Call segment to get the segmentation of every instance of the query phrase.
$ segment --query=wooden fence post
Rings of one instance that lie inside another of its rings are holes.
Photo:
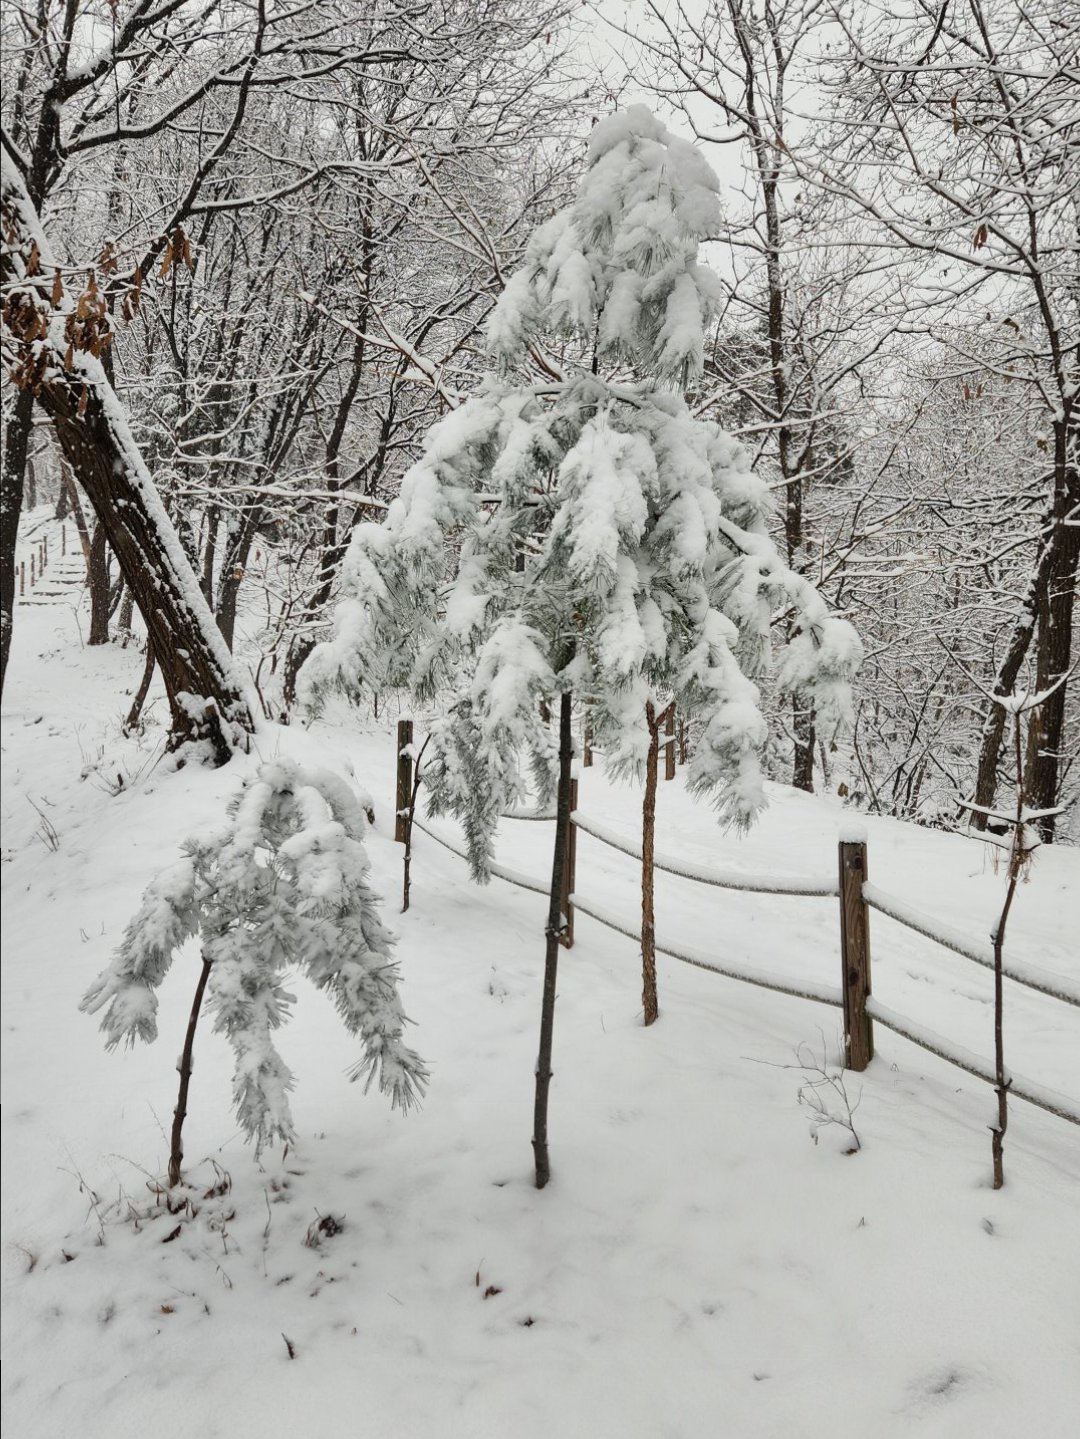
[[[560,944],[567,949],[573,948],[574,939],[574,912],[570,897],[575,892],[576,878],[576,827],[572,820],[567,835],[562,884],[561,908],[566,920],[565,927],[559,937]],[[570,811],[572,816],[578,805],[578,781],[574,777],[570,783]]]
[[[62,558],[66,556],[66,524],[62,524],[61,529],[61,556]]]
[[[668,706],[665,724],[665,770],[664,777],[666,781],[674,780],[676,773],[676,724],[675,705],[673,700]]]
[[[31,555],[30,566],[30,583],[32,589],[36,582],[36,556],[32,551]]]
[[[408,812],[412,790],[413,768],[413,760],[411,754],[405,752],[413,743],[413,722],[409,720],[399,720],[397,727],[397,777],[394,838],[396,842],[405,843],[407,838]]]
[[[855,1071],[865,1070],[874,1053],[872,1020],[866,1011],[866,1002],[871,992],[871,978],[868,910],[863,898],[863,886],[868,877],[867,848],[865,841],[841,840],[839,846],[839,880],[843,1002],[845,1037],[845,1066]]]
[[[19,573],[20,587],[19,592],[21,596],[25,594],[26,568],[25,565],[25,561],[21,561],[19,567]]]

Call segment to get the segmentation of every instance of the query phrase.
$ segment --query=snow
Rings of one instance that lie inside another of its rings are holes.
[[[636,104],[603,119],[591,132],[587,166],[575,204],[536,229],[527,248],[525,267],[511,276],[486,325],[488,346],[504,369],[512,365],[543,328],[579,335],[591,348],[596,330],[603,350],[683,385],[701,373],[704,358],[702,326],[715,310],[720,288],[714,275],[696,259],[699,242],[716,236],[720,227],[719,182],[698,148],[674,135],[644,107]]]
[[[947,1058],[955,1065],[992,1083],[996,1083],[995,1066],[982,1056],[964,1047],[953,1044],[928,1027],[917,1023],[891,1009],[870,996],[865,1007],[872,1020],[910,1039],[924,1049]],[[1069,1097],[1030,1080],[1006,1066],[1005,1075],[1011,1094],[1025,1099],[1080,1126],[1080,1104]]]
[[[921,934],[985,967],[994,969],[995,963],[992,943],[971,938],[961,930],[940,921],[867,881],[863,887],[863,895],[866,903]],[[1009,977],[1036,990],[1040,990],[1074,1005],[1080,1005],[1080,986],[1066,975],[1054,973],[1016,956],[1014,944],[1009,942],[1003,964],[1003,972]],[[998,920],[995,915],[990,932],[995,930]]]
[[[155,689],[146,734],[123,739],[117,724],[143,659],[114,645],[82,650],[71,607],[20,604],[4,708],[4,1410],[11,1434],[112,1439],[172,1426],[211,1439],[367,1433],[402,1439],[697,1439],[698,1435],[976,1439],[1071,1436],[1080,1406],[1080,1149],[1075,1126],[1014,1100],[1005,1145],[1006,1189],[989,1190],[992,1088],[879,1026],[876,1058],[864,1075],[846,1077],[862,1151],[846,1156],[847,1133],[826,1124],[813,1142],[795,1050],[836,1060],[839,1014],[659,957],[661,1020],[647,1031],[640,1024],[636,943],[580,916],[574,949],[561,956],[551,1112],[552,1184],[532,1188],[530,1134],[546,898],[510,884],[470,885],[460,857],[418,834],[409,914],[397,915],[402,849],[392,842],[396,713],[381,726],[333,701],[315,726],[263,730],[254,752],[217,771],[164,758],[163,699]],[[376,822],[363,836],[403,977],[403,1000],[432,1077],[424,1109],[405,1118],[346,1082],[356,1049],[327,1000],[298,976],[296,1011],[278,1042],[293,1074],[295,1146],[254,1157],[231,1116],[229,1042],[200,1029],[186,1132],[189,1184],[174,1215],[155,1199],[198,955],[183,949],[160,989],[159,1043],[108,1054],[77,1000],[116,946],[148,882],[176,859],[182,838],[220,827],[241,779],[278,756],[359,776],[374,798]],[[839,986],[836,904],[827,900],[723,892],[674,875],[657,877],[660,944],[825,991]],[[710,810],[687,795],[681,774],[659,792],[657,849],[685,867],[753,874],[830,874],[848,813],[838,802],[766,785],[771,805],[747,837],[720,834]],[[873,915],[874,1004],[984,1059],[992,1052],[991,975],[883,916]],[[1004,887],[981,842],[868,817],[870,869],[901,900],[973,937],[986,934]],[[1040,850],[1010,917],[1008,949],[1079,981],[1080,857],[1053,845]],[[1080,1033],[1074,1008],[1021,988],[1007,995],[1009,1069],[1078,1103]],[[635,861],[583,834],[576,869],[581,896],[633,929],[641,891]],[[580,810],[624,838],[636,834],[642,796],[591,768],[580,773]],[[541,880],[551,869],[551,825],[505,821],[495,843],[499,867]],[[28,800],[49,817],[59,839],[52,849]]]
[[[654,858],[655,867],[665,872],[719,887],[752,892],[810,896],[835,896],[838,888],[836,881],[790,876],[775,873],[755,874],[731,869],[723,871],[656,854]],[[580,830],[636,858],[641,858],[640,843],[626,838],[611,828],[575,811],[574,822]]]

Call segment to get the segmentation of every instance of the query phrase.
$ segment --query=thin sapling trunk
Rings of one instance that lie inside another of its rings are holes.
[[[177,1101],[173,1119],[168,1174],[169,1188],[179,1184],[183,1157],[182,1131],[187,1112],[187,1102],[192,1066],[193,1043],[209,974],[211,962],[204,952],[202,959],[202,968],[195,991],[179,1066],[180,1078]]]
[[[1028,854],[1025,842],[1023,811],[1024,782],[1020,711],[1014,713],[1014,736],[1016,771],[1016,806],[1009,857],[1006,894],[1001,914],[992,934],[994,961],[995,1081],[998,1109],[996,1125],[992,1127],[993,1189],[998,1190],[1004,1186],[1003,1146],[1008,1120],[1007,1096],[1010,1083],[1005,1068],[1003,1030],[1003,954],[1006,926],[1015,894]]]
[[[658,776],[659,736],[668,714],[667,709],[658,716],[652,703],[648,702],[645,708],[650,737],[647,759],[643,806],[642,853],[642,918],[641,939],[644,1022],[647,1027],[658,1019],[658,1004],[655,953],[654,850],[656,795]]]
[[[546,950],[540,1037],[536,1074],[533,1145],[535,1165],[535,1186],[544,1189],[550,1177],[547,1131],[547,1112],[551,1073],[551,1062],[558,961],[563,918],[561,906],[565,859],[570,823],[570,793],[573,750],[571,731],[571,695],[565,692],[560,699],[560,736],[556,823],[549,911],[546,933]]]

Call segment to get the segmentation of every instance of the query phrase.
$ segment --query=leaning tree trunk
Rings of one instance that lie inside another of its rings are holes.
[[[73,375],[51,372],[41,381],[37,396],[53,421],[59,443],[89,499],[145,623],[167,693],[172,719],[172,744],[209,736],[219,763],[228,760],[229,751],[220,720],[233,720],[249,731],[253,728],[251,715],[197,581],[146,474],[139,474],[128,445],[130,437],[116,425],[115,397],[110,388],[104,397],[98,385],[83,387]]]
[[[557,811],[548,921],[546,929],[546,949],[540,1037],[535,1076],[534,1131],[532,1141],[535,1165],[535,1184],[538,1189],[545,1187],[550,1177],[547,1131],[547,1109],[550,1084],[554,1013],[560,940],[563,925],[562,902],[563,879],[570,824],[571,772],[573,752],[571,729],[571,694],[563,693],[560,704],[560,733]]]
[[[142,614],[163,678],[171,710],[173,747],[192,739],[209,738],[216,762],[225,763],[232,753],[223,725],[231,722],[250,733],[254,722],[225,646],[202,596],[194,574],[161,503],[100,358],[112,339],[111,325],[94,275],[77,301],[63,289],[62,277],[23,179],[4,152],[0,185],[5,243],[0,251],[5,357],[13,383],[36,398],[52,420],[61,451],[81,483]]]

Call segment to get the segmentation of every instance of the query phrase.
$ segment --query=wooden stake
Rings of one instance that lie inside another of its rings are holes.
[[[572,948],[574,943],[574,913],[571,898],[575,891],[576,879],[576,827],[571,820],[567,833],[564,858],[561,903],[562,913],[565,917],[565,924],[559,936],[560,944],[567,949]],[[578,805],[578,779],[571,779],[569,808],[572,816]]]
[[[32,552],[30,564],[30,584],[32,589],[34,587],[36,580],[36,557]]]
[[[845,1066],[855,1071],[864,1071],[874,1054],[872,1021],[866,1010],[866,1002],[871,992],[871,979],[868,911],[862,891],[868,876],[867,848],[865,842],[841,841],[839,847],[839,872],[842,972],[845,1037]]]
[[[413,722],[409,720],[399,720],[397,728],[397,778],[394,838],[396,842],[405,843],[407,836],[408,808],[412,791],[413,769],[413,762],[411,754],[405,752],[413,743]]]
[[[20,587],[19,592],[21,596],[25,595],[26,569],[25,562],[20,562],[19,569]]]
[[[422,758],[431,737],[429,733],[416,757],[413,778],[408,803],[405,824],[405,852],[403,860],[403,892],[402,913],[407,912],[410,906],[412,845],[413,829],[418,792],[422,777]]]
[[[61,556],[62,558],[66,556],[66,524],[62,524],[61,531]]]
[[[675,779],[676,771],[676,729],[675,706],[673,701],[667,708],[665,726],[665,781],[671,781]]]

